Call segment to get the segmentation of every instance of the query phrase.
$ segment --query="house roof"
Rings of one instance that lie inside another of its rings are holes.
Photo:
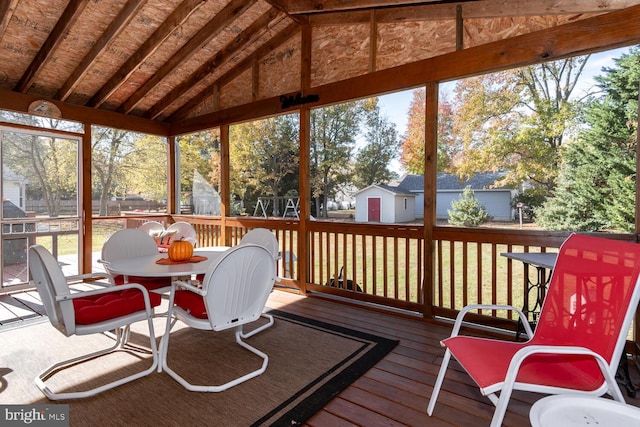
[[[462,190],[468,186],[470,186],[472,190],[493,189],[508,189],[505,186],[493,187],[497,181],[505,176],[505,172],[481,172],[466,180],[461,180],[459,176],[452,174],[438,173],[437,178],[437,188],[440,190]]]
[[[5,166],[3,166],[2,171],[2,177],[3,181],[9,181],[14,182],[25,183],[26,181],[24,176],[17,174],[9,168]]]
[[[172,124],[264,100],[273,100],[259,113],[275,115],[273,104],[285,111],[303,103],[314,104],[319,100],[312,95],[315,88],[503,39],[584,19],[640,3],[634,0],[564,2],[561,7],[549,0],[511,0],[507,6],[503,0],[352,0],[348,1],[324,0],[6,0],[0,3],[0,97],[6,99],[6,91],[51,101],[60,108],[60,102]],[[417,85],[404,79],[405,88]],[[5,102],[5,109],[17,105]]]
[[[415,194],[412,194],[405,189],[398,187],[390,185],[380,184],[372,184],[354,193],[354,196],[369,190],[375,188],[381,189],[394,195],[395,196],[402,196],[415,197]]]
[[[481,172],[468,179],[462,180],[458,175],[445,173],[437,173],[437,190],[462,190],[468,186],[473,190],[492,189],[508,189],[508,187],[492,187],[496,181],[504,177],[505,172]],[[397,188],[401,191],[413,193],[419,193],[424,192],[424,175],[408,174],[403,176],[396,181],[391,182],[389,186]]]

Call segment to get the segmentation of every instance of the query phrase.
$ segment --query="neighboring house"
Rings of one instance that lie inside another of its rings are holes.
[[[339,209],[340,210],[353,209],[355,205],[355,199],[354,195],[358,190],[351,184],[347,184],[349,185],[342,186],[336,193],[333,199],[328,202],[328,209],[331,210]]]
[[[25,187],[27,183],[26,179],[23,176],[16,174],[7,167],[3,167],[2,186],[2,196],[3,200],[10,200],[17,206],[24,211],[25,210]]]
[[[373,184],[359,191],[355,194],[356,208],[355,220],[359,222],[371,222],[394,223],[405,222],[415,220],[416,204],[416,196],[401,188],[387,185],[377,184]]]
[[[513,211],[511,203],[515,191],[506,187],[502,187],[492,188],[496,181],[504,177],[504,173],[496,172],[485,172],[476,174],[474,177],[464,181],[460,181],[459,177],[451,174],[439,173],[437,177],[436,214],[437,219],[448,219],[448,212],[451,208],[451,203],[460,198],[464,189],[469,185],[473,191],[475,196],[493,218],[494,220],[503,221],[509,221],[513,219]]]
[[[388,185],[374,184],[367,187],[356,193],[356,221],[365,222],[380,222],[387,223],[412,221],[418,218],[424,218],[424,175],[409,175],[404,176]],[[451,203],[460,198],[464,189],[470,186],[478,200],[495,220],[508,221],[513,218],[511,202],[514,191],[505,187],[491,188],[496,181],[505,176],[501,173],[486,172],[477,174],[468,180],[461,181],[457,175],[441,173],[437,175],[436,213],[437,219],[448,219],[448,212],[451,208]],[[404,208],[412,205],[415,209],[412,213]],[[379,210],[379,218],[375,213]]]

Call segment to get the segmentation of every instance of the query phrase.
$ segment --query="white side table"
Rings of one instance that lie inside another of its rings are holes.
[[[640,408],[604,398],[572,395],[554,395],[542,399],[534,403],[530,412],[530,421],[533,427],[567,427],[574,426],[607,427],[640,426]]]

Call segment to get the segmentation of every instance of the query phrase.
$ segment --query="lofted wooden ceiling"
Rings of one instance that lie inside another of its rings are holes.
[[[213,112],[334,82],[528,32],[632,6],[640,0],[462,0],[458,1],[366,0],[3,0],[0,4],[0,89],[34,97],[164,122],[170,122]],[[301,35],[306,27],[310,30],[309,43]]]

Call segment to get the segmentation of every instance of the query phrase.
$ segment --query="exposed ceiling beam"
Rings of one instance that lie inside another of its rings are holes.
[[[19,0],[6,0],[0,3],[0,39],[2,38],[3,34],[11,19],[15,10],[17,4]]]
[[[81,79],[87,72],[97,57],[102,54],[113,41],[124,29],[135,16],[146,2],[146,0],[129,0],[120,12],[96,42],[88,53],[83,59],[57,93],[55,98],[61,100],[66,100],[75,88]]]
[[[575,21],[554,27],[484,44],[426,59],[311,88],[312,93],[319,95],[320,102],[308,105],[312,108],[419,87],[429,82],[450,81],[477,75],[616,48],[640,43],[640,5],[619,11]],[[171,135],[180,135],[218,126],[256,119],[297,110],[298,105],[283,110],[279,95],[248,104],[236,106],[195,117],[171,121]],[[295,96],[296,92],[284,95]]]
[[[292,36],[300,31],[300,27],[297,23],[292,23],[263,45],[250,56],[246,58],[229,71],[219,78],[218,80],[201,91],[171,115],[170,120],[174,120],[186,117],[190,111],[195,108],[210,96],[216,86],[222,86],[252,67],[254,57],[261,58],[274,50],[292,37]]]
[[[275,8],[271,8],[256,20],[236,37],[226,46],[222,49],[212,58],[203,64],[185,80],[170,91],[155,105],[150,109],[146,116],[152,119],[156,118],[177,99],[191,88],[195,86],[231,58],[242,49],[250,43],[258,39],[277,23],[287,16]]]
[[[124,113],[130,113],[146,95],[177,67],[186,61],[208,43],[213,38],[232,23],[235,19],[241,15],[248,9],[255,4],[256,0],[232,0],[183,46],[166,62],[154,73],[152,77],[139,87],[120,107],[118,111]]]
[[[625,0],[523,0],[509,1],[507,6],[504,0],[486,0],[467,3],[463,5],[463,19],[478,18],[494,18],[520,16],[559,15],[566,14],[601,13],[605,13],[626,8],[637,3]]]
[[[115,112],[103,110],[98,110],[51,99],[49,101],[56,105],[61,111],[63,119],[75,121],[87,124],[94,124],[100,126],[110,127],[137,132],[148,133],[153,135],[168,136],[169,128],[168,124],[135,116],[126,116]],[[28,112],[29,105],[36,100],[42,100],[42,97],[28,94],[23,94],[18,92],[0,89],[0,108],[4,110],[20,112]]]
[[[295,0],[293,1],[288,1],[288,5],[287,9],[290,14],[308,14],[326,12],[364,9],[411,5],[430,3],[450,3],[451,0],[367,0]],[[476,0],[458,0],[462,2],[467,1],[478,1]]]
[[[86,106],[94,107],[98,107],[104,103],[130,76],[144,61],[151,56],[172,33],[175,29],[180,27],[192,14],[206,2],[206,0],[184,0],[167,18],[157,29],[120,68],[95,94],[88,102]]]
[[[451,3],[414,5],[385,8],[376,10],[376,20],[378,24],[415,21],[455,20],[457,15],[457,7],[462,6],[462,19],[484,19],[515,16],[538,16],[546,14],[558,15],[565,14],[604,13],[622,9],[629,6],[629,2],[625,0],[609,0],[605,3],[601,0],[584,0],[580,1],[566,0],[510,0],[508,9],[504,7],[504,0],[487,0],[480,2],[476,1]],[[370,19],[369,10],[355,10],[353,11],[341,11],[309,15],[309,22],[312,26],[358,24],[368,23]]]
[[[33,83],[42,66],[60,43],[66,35],[69,29],[75,22],[81,14],[89,0],[71,0],[67,6],[51,32],[19,81],[14,88],[15,91],[25,93],[29,90]]]
[[[287,0],[265,0],[265,2],[269,4],[273,7],[285,13],[293,20],[299,24],[303,25],[307,22],[307,18],[304,16],[298,16],[290,14],[288,8],[287,4]]]
[[[378,9],[392,7],[431,4],[429,5],[448,3],[463,3],[477,1],[479,0],[381,0],[296,0],[294,1],[289,1],[287,9],[289,13],[293,15],[300,14],[308,14],[334,12],[341,12],[368,9]]]

